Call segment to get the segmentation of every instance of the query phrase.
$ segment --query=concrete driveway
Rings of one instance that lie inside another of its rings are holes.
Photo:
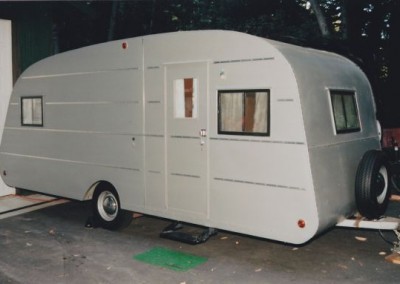
[[[336,228],[318,237],[306,245],[299,247],[224,231],[220,232],[206,243],[194,246],[159,238],[160,231],[171,222],[167,220],[145,216],[134,220],[130,226],[122,231],[113,232],[100,229],[89,229],[84,227],[86,219],[90,214],[90,205],[86,202],[71,202],[0,220],[0,283],[176,283],[180,284],[199,283],[372,283],[400,283],[400,266],[386,261],[384,257],[391,253],[392,246],[383,240],[377,231],[372,231]],[[179,271],[138,261],[134,257],[156,247],[160,247],[204,258],[205,262],[186,271]],[[390,216],[400,217],[400,203],[390,203]],[[384,234],[389,240],[395,241],[393,232],[389,232]],[[200,228],[188,226],[188,231],[196,231]]]

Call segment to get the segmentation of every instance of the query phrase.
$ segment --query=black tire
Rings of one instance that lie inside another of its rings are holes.
[[[122,210],[120,206],[120,202],[119,197],[117,192],[111,185],[107,184],[100,184],[96,189],[93,195],[92,204],[93,216],[95,225],[102,227],[109,230],[117,230],[122,229],[129,225],[133,218],[132,212],[126,210]]]
[[[374,150],[370,150],[365,153],[360,162],[357,170],[355,188],[356,204],[360,213],[369,219],[374,219],[378,218],[384,214],[388,205],[390,194],[390,174],[387,157],[382,151]]]
[[[396,163],[396,164],[391,165],[391,180],[390,178],[391,184],[392,193],[400,194],[400,164]]]

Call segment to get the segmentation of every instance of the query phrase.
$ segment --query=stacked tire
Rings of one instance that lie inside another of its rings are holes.
[[[391,177],[389,164],[387,156],[382,151],[376,150],[370,150],[364,154],[358,166],[356,175],[355,190],[356,204],[359,212],[365,217],[369,219],[376,219],[382,216],[385,212],[387,208],[390,196],[390,183]]]

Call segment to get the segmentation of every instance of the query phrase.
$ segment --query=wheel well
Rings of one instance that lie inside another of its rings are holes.
[[[109,188],[115,189],[115,188],[112,184],[107,181],[98,181],[94,183],[93,183],[86,192],[84,196],[83,200],[91,200],[95,191],[98,187]]]

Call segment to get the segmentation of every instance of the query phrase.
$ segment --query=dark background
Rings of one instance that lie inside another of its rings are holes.
[[[384,128],[400,127],[400,93],[397,83],[400,79],[400,0],[190,0],[133,0],[127,1],[11,1],[0,2],[0,18],[13,20],[13,52],[14,80],[31,64],[50,55],[84,46],[116,39],[180,30],[221,29],[234,30],[304,46],[332,51],[343,55],[354,61],[367,74],[373,89],[378,110],[377,116]]]

